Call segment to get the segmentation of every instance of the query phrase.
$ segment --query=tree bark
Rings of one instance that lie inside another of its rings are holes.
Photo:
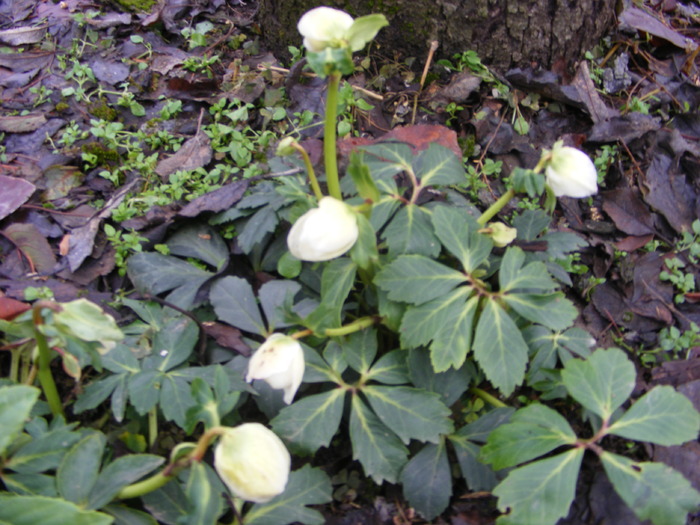
[[[517,66],[538,65],[549,69],[556,63],[571,64],[593,47],[609,28],[613,19],[615,0],[259,0],[259,18],[268,46],[277,53],[285,54],[288,45],[301,46],[301,39],[296,29],[296,23],[304,12],[321,4],[345,10],[355,17],[372,13],[383,13],[391,24],[381,30],[377,42],[385,54],[394,55],[425,57],[430,41],[437,40],[440,44],[438,56],[447,57],[468,50],[475,50],[484,63],[499,70]]]

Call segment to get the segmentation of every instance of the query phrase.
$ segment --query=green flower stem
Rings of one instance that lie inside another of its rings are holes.
[[[318,200],[319,200],[324,196],[322,192],[316,176],[308,153],[303,146],[296,142],[293,142],[291,146],[295,150],[301,154],[304,162],[309,179],[310,184],[315,195]]]
[[[124,487],[117,495],[114,499],[129,499],[142,496],[158,489],[165,485],[176,476],[180,469],[181,468],[175,469],[168,466],[162,471],[142,481]]]
[[[359,331],[374,325],[379,319],[373,316],[368,316],[356,320],[346,325],[336,328],[327,329],[323,332],[325,336],[331,337],[348,335]]]
[[[482,389],[475,387],[469,389],[470,393],[478,397],[492,405],[498,408],[503,408],[509,406],[504,403],[492,395]]]
[[[52,355],[44,334],[40,331],[39,327],[43,322],[41,315],[41,309],[48,308],[55,311],[60,310],[60,306],[55,303],[48,301],[38,301],[33,308],[34,336],[38,350],[38,378],[51,411],[54,416],[65,416],[62,404],[51,370],[50,366]]]
[[[338,172],[336,146],[337,108],[338,89],[341,76],[340,72],[334,72],[329,77],[327,92],[324,134],[324,159],[326,174],[327,185],[330,196],[342,201]]]
[[[482,214],[477,220],[478,224],[482,226],[486,224],[490,220],[515,196],[515,191],[512,189],[510,189],[505,193],[485,211]]]
[[[156,441],[158,433],[158,429],[157,408],[153,407],[148,413],[148,424],[149,446],[153,447]]]

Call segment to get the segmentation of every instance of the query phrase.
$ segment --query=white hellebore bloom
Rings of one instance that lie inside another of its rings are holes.
[[[298,22],[298,31],[303,37],[303,44],[310,52],[320,52],[329,47],[342,47],[344,38],[354,21],[351,15],[341,10],[328,7],[318,7],[305,13]]]
[[[256,380],[265,380],[273,389],[284,390],[283,400],[287,405],[291,403],[303,379],[305,364],[303,350],[299,342],[291,337],[277,333],[271,335],[257,350],[250,359],[246,379],[247,383]]]
[[[545,171],[547,185],[551,188],[557,197],[563,196],[577,198],[587,197],[597,193],[597,171],[589,156],[575,148],[555,144]]]
[[[318,207],[310,210],[303,215],[294,223],[287,237],[287,243],[289,250],[293,256],[301,260],[314,262],[331,260],[347,252],[355,243],[359,234],[359,230],[355,213],[348,205],[341,201],[332,197],[327,196],[320,199]]]
[[[259,503],[265,503],[283,492],[287,484],[291,466],[290,454],[279,437],[260,423],[247,423],[231,428],[226,428],[217,445],[214,455],[214,463],[216,471],[233,495],[244,500]]]
[[[517,237],[517,228],[509,227],[501,222],[493,222],[486,225],[490,231],[489,234],[493,242],[495,247],[504,247],[511,243]]]

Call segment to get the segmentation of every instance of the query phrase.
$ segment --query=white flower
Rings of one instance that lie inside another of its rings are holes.
[[[332,197],[327,196],[320,199],[318,208],[311,209],[299,218],[292,227],[287,238],[287,243],[289,250],[294,257],[306,261],[324,261],[336,258],[348,251],[355,243],[359,234],[356,215],[350,207],[343,202]]]
[[[291,337],[277,333],[271,335],[257,350],[250,359],[246,379],[247,383],[256,380],[265,380],[273,389],[284,390],[283,400],[287,405],[291,403],[303,379],[305,364],[303,350],[299,342]]]
[[[257,503],[264,503],[284,492],[288,480],[291,463],[290,454],[278,436],[261,424],[257,423],[246,423],[235,427],[225,429],[215,450],[214,464],[218,474],[234,496]]]
[[[343,42],[348,32],[354,21],[351,15],[341,10],[328,7],[318,7],[305,13],[298,22],[298,30],[303,37],[303,44],[310,52],[320,52],[329,47],[343,47]]]
[[[550,158],[545,171],[547,185],[551,188],[557,197],[565,196],[576,198],[587,197],[597,193],[597,171],[591,159],[583,152],[575,148],[555,144],[550,154]]]

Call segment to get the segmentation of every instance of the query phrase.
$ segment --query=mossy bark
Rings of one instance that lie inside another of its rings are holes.
[[[296,24],[300,16],[309,9],[322,5],[340,8],[355,16],[382,12],[388,19],[391,25],[381,30],[377,41],[386,55],[425,57],[430,41],[437,40],[440,44],[438,54],[445,57],[468,50],[475,50],[485,63],[499,70],[532,64],[548,68],[558,62],[572,63],[580,58],[585,51],[592,48],[609,28],[613,18],[615,0],[260,0],[259,20],[267,43],[275,52],[284,54],[288,45],[301,45],[301,38],[296,31]]]

